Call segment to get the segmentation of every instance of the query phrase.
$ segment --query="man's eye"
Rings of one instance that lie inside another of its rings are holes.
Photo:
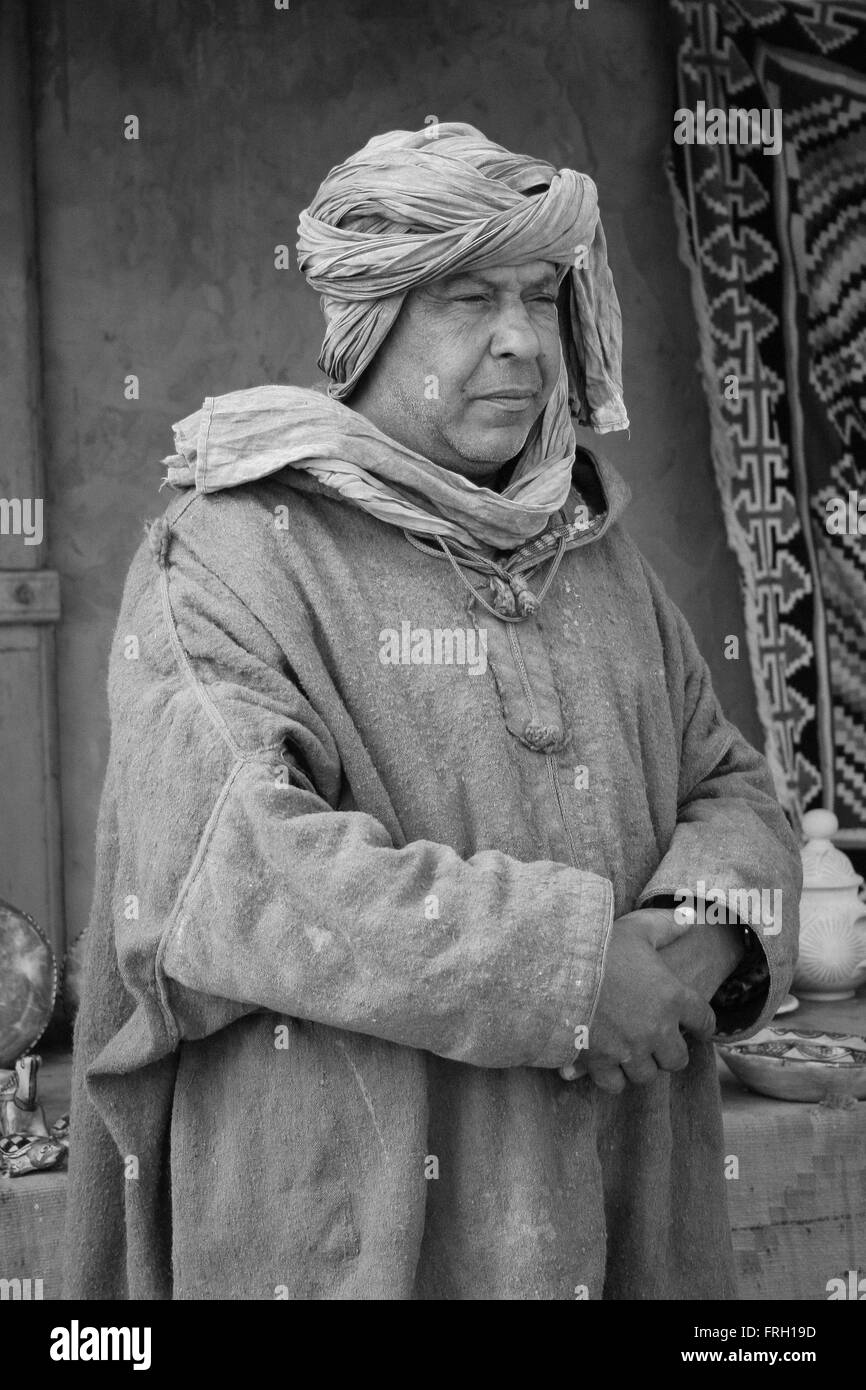
[[[462,303],[486,303],[488,300],[488,296],[483,294],[468,294],[455,297],[455,302]],[[556,304],[557,300],[556,296],[546,293],[531,296],[531,302],[539,302],[552,305]]]

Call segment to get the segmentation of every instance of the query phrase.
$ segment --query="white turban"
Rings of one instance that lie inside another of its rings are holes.
[[[320,292],[327,325],[318,365],[329,379],[329,394],[340,401],[350,395],[387,336],[409,290],[440,277],[474,269],[547,260],[560,266],[560,284],[568,275],[571,289],[560,299],[560,330],[568,387],[552,396],[547,408],[560,414],[570,406],[579,421],[602,433],[628,427],[621,382],[621,314],[607,259],[595,183],[587,175],[505,150],[468,124],[444,123],[415,132],[397,131],[372,138],[365,147],[329,172],[309,207],[300,214],[297,249],[299,265],[311,286]],[[551,419],[547,432],[561,433]]]

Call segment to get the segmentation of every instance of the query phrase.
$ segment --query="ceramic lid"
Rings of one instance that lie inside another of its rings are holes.
[[[825,810],[812,810],[803,815],[802,829],[807,842],[801,850],[804,876],[804,888],[819,888],[823,889],[848,888],[860,885],[864,881],[855,871],[849,858],[831,843],[831,838],[838,830],[838,819],[832,812]]]

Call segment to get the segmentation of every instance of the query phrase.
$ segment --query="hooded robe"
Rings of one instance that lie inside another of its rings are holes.
[[[559,1075],[593,1016],[614,918],[691,888],[781,890],[782,917],[755,935],[767,964],[767,982],[746,1004],[716,1013],[724,1037],[746,1036],[771,1019],[790,982],[797,928],[799,855],[763,759],[723,716],[689,627],[620,523],[629,490],[608,461],[572,443],[561,501],[537,503],[537,468],[519,476],[507,507],[470,481],[431,476],[401,491],[399,448],[339,401],[294,388],[268,387],[221,398],[178,427],[173,498],[138,549],[127,578],[109,662],[110,752],[97,829],[96,880],[75,1045],[66,1276],[67,1298],[698,1299],[735,1296],[714,1048],[691,1039],[689,1067],[615,1096]],[[522,543],[443,541],[442,520],[513,522],[526,491],[549,517],[521,519]]]

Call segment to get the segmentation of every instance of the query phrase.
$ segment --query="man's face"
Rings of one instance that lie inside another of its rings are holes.
[[[487,478],[521,451],[533,423],[545,407],[558,378],[561,356],[556,305],[558,282],[554,263],[538,261],[518,266],[503,266],[441,278],[410,292],[389,335],[346,405],[362,413],[387,435],[438,464],[476,480]]]

